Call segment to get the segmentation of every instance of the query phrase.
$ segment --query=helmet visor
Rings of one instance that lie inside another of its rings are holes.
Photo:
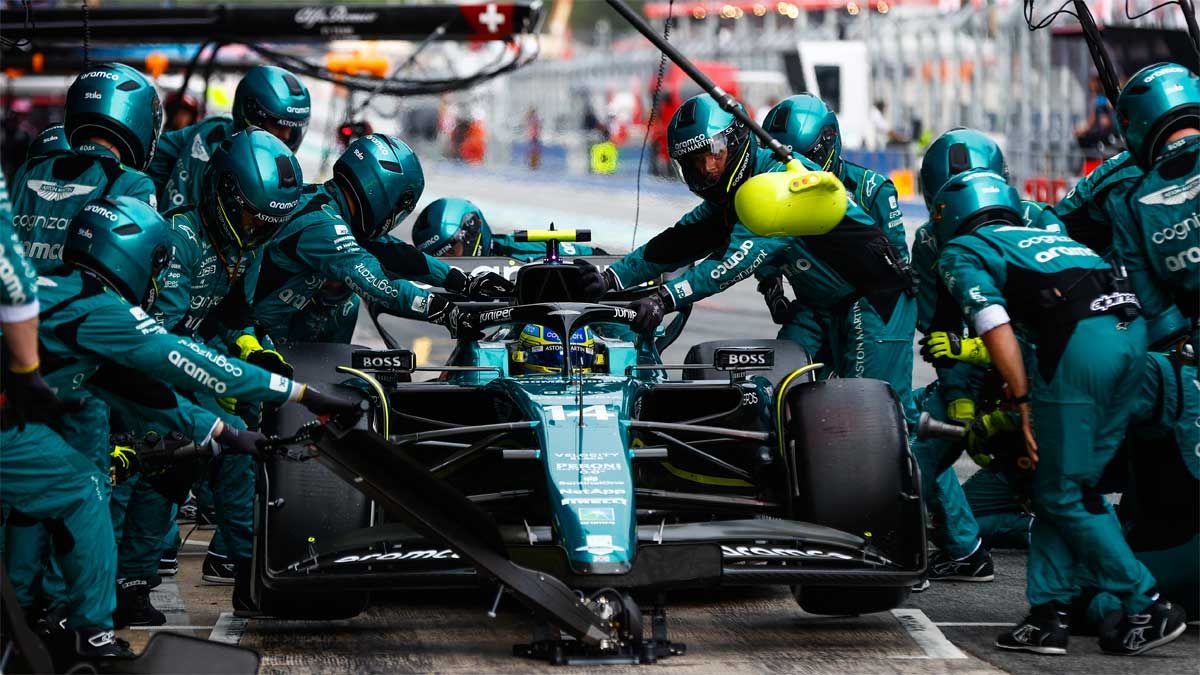
[[[155,303],[163,283],[172,258],[172,249],[164,244],[157,245],[151,255],[150,280],[141,304],[142,309],[148,310]]]
[[[481,232],[482,221],[478,213],[470,212],[463,217],[459,228],[454,237],[453,249],[458,251],[457,255],[463,255],[471,257],[482,255],[481,246],[482,241]]]
[[[727,135],[723,133],[708,139],[697,148],[671,159],[679,178],[684,181],[693,192],[697,192],[709,189],[719,184],[730,160],[731,150]]]
[[[261,105],[256,97],[250,97],[247,101],[246,110],[247,124],[260,127],[274,135],[294,152],[299,148],[306,133],[309,121],[307,117],[303,119],[294,119],[282,117],[269,111]]]
[[[824,171],[829,171],[833,165],[837,148],[837,132],[831,124],[822,128],[820,135],[812,145],[800,154],[817,164]]]
[[[411,214],[414,209],[416,202],[416,195],[411,191],[405,191],[398,200],[392,211],[384,221],[375,229],[369,233],[369,238],[374,239],[390,232],[401,222]]]
[[[552,344],[550,345],[534,345],[526,348],[526,364],[537,368],[545,372],[561,372],[564,364],[562,344]],[[573,369],[593,370],[595,362],[595,352],[593,348],[576,345],[571,345],[570,351],[571,361]]]
[[[254,208],[244,196],[231,173],[227,173],[219,179],[217,195],[219,213],[235,244],[242,250],[256,248],[269,241],[288,220],[287,216],[277,216],[260,212]]]

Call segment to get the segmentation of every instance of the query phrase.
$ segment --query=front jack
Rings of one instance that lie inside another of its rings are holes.
[[[535,627],[531,643],[514,645],[514,656],[546,661],[554,665],[625,665],[652,664],[662,659],[686,653],[686,644],[672,643],[668,638],[665,612],[659,605],[650,612],[650,635],[646,635],[645,616],[630,595],[611,589],[604,589],[593,594],[587,601],[588,607],[606,620],[610,627],[610,639],[604,641],[597,647],[588,646],[574,639],[547,623],[539,623]]]

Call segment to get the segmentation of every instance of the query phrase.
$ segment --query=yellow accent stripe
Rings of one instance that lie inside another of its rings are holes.
[[[381,384],[373,377],[366,372],[346,366],[338,366],[336,370],[340,372],[348,373],[360,378],[369,384],[380,398],[384,421],[383,428],[383,434],[385,437],[390,435],[390,408],[387,396],[385,391]]]
[[[776,401],[775,410],[777,425],[777,437],[779,445],[780,455],[783,458],[785,449],[785,436],[783,426],[782,406],[785,394],[792,381],[797,377],[801,376],[818,369],[824,367],[824,363],[811,363],[794,371],[783,380],[776,392]]]
[[[709,476],[686,471],[678,468],[665,461],[660,463],[667,471],[682,479],[703,484],[726,487],[753,487],[752,484],[740,479]]]
[[[739,160],[739,165],[745,161],[747,155],[751,145],[750,143],[746,143],[744,147],[742,156]],[[738,172],[735,168],[735,171],[731,172],[731,176],[726,188],[726,192],[729,192],[731,189],[733,180],[737,176]]]

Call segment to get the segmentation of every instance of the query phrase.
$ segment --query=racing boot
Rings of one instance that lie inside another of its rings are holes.
[[[47,641],[50,653],[57,672],[68,672],[79,662],[103,662],[115,659],[131,659],[136,656],[131,650],[128,642],[115,636],[113,630],[104,628],[91,626],[54,632]]]
[[[114,627],[119,628],[130,626],[160,626],[166,624],[166,618],[164,614],[152,605],[150,597],[151,588],[158,585],[159,579],[133,578],[119,580],[117,588],[117,605],[113,617]]]
[[[178,564],[177,554],[175,555],[163,555],[160,559],[158,570],[159,577],[173,577],[177,575],[179,569]]]
[[[1158,598],[1150,607],[1138,614],[1127,614],[1123,612],[1114,612],[1108,615],[1101,626],[1099,644],[1104,653],[1116,655],[1134,656],[1171,642],[1180,636],[1186,629],[1186,614],[1183,608]]]
[[[939,551],[931,556],[929,562],[929,580],[936,581],[989,582],[994,580],[994,564],[989,551],[979,544],[973,553],[963,559],[954,559]]]
[[[1066,655],[1069,637],[1068,614],[1064,609],[1052,603],[1035,607],[1031,610],[1031,614],[1013,628],[999,636],[994,643],[997,648],[1016,651],[1023,651],[1046,655]]]
[[[69,607],[63,603],[51,608],[24,609],[27,626],[40,638],[45,639],[54,632],[66,630],[66,622],[70,613]]]
[[[222,585],[235,585],[235,563],[225,556],[215,553],[210,550],[206,555],[202,568],[202,579],[207,582]]]

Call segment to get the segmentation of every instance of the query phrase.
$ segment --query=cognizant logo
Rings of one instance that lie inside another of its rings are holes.
[[[1160,244],[1177,239],[1185,239],[1193,229],[1200,231],[1200,214],[1193,213],[1181,221],[1152,234],[1151,239],[1153,243]]]

